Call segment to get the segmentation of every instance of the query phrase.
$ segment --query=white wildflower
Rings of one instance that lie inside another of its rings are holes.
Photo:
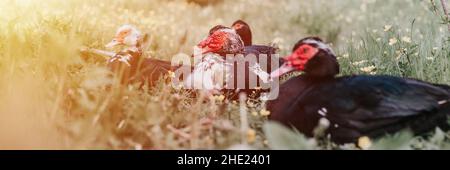
[[[398,42],[397,38],[391,38],[389,41],[389,45],[391,46],[396,44]]]
[[[359,147],[364,150],[365,150],[369,149],[372,145],[372,143],[369,137],[365,136],[361,137],[358,140],[358,147]]]
[[[362,61],[353,62],[352,65],[357,66],[361,65],[368,62],[367,60],[360,60]]]
[[[385,25],[384,28],[384,32],[387,32],[391,30],[392,26],[393,25]]]
[[[374,71],[376,68],[375,66],[369,66],[361,68],[360,69],[360,70],[366,73],[370,73]]]
[[[401,40],[406,43],[411,43],[411,38],[407,36],[404,36],[404,38],[403,36]]]

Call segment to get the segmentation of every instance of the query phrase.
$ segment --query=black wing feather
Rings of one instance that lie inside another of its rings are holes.
[[[280,94],[284,98],[269,102],[268,109],[272,111],[272,118],[288,124],[295,125],[299,130],[308,135],[311,135],[311,130],[317,125],[317,121],[321,117],[325,117],[332,123],[331,134],[335,136],[337,142],[346,142],[353,141],[362,135],[374,136],[396,131],[407,126],[412,126],[412,121],[417,130],[427,129],[432,126],[436,126],[436,120],[432,123],[419,126],[417,120],[437,119],[442,116],[433,113],[438,112],[441,107],[438,101],[447,100],[450,96],[446,90],[421,81],[388,76],[357,76],[343,77],[332,80],[316,81],[311,81],[304,77],[300,76],[287,81],[280,89]],[[327,112],[325,116],[319,114],[319,110],[325,109]],[[302,86],[299,90],[297,86]]]

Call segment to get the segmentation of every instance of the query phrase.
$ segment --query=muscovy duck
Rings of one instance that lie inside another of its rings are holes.
[[[188,67],[186,66],[172,66],[172,62],[144,57],[143,52],[145,44],[147,41],[147,36],[142,37],[140,31],[133,26],[129,25],[124,25],[119,28],[114,38],[111,42],[106,45],[107,48],[113,48],[111,47],[122,45],[127,47],[120,52],[116,53],[108,54],[112,57],[108,59],[108,66],[115,74],[121,78],[121,82],[125,84],[134,83],[139,82],[142,86],[146,83],[151,87],[155,85],[156,82],[169,73],[169,71],[173,71],[182,67]],[[96,49],[97,53],[102,52],[101,50],[97,50]],[[103,52],[103,54],[108,55],[107,53]]]
[[[251,46],[253,45],[252,40],[252,34],[250,26],[244,21],[240,20],[236,20],[232,25],[231,28],[235,30],[236,32],[241,38],[244,44],[244,46]],[[222,25],[217,25],[210,29],[209,34],[210,35],[211,35],[216,31],[223,29],[230,28]]]
[[[237,20],[232,24],[231,28],[235,30],[236,32],[241,38],[244,44],[246,51],[252,51],[257,52],[263,54],[277,54],[279,49],[272,46],[262,45],[254,45],[252,39],[253,35],[250,27],[249,24],[242,20]],[[271,66],[271,61],[272,62],[276,62],[280,63],[277,65],[282,65],[284,61],[280,58],[272,57],[267,61],[266,62],[270,63],[267,65]],[[222,29],[224,29],[229,28],[222,25],[218,25],[210,29],[209,33],[210,35],[216,31]],[[273,69],[269,66],[268,70],[272,70]],[[275,60],[278,59],[278,61]]]
[[[308,136],[313,136],[313,131],[318,125],[319,120],[324,119],[329,121],[330,125],[326,133],[330,136],[331,140],[339,144],[356,142],[359,138],[364,137],[376,138],[386,134],[394,133],[407,128],[419,135],[439,127],[448,130],[447,118],[450,114],[450,87],[446,85],[435,85],[419,80],[381,75],[359,75],[339,77],[335,77],[339,72],[339,65],[331,48],[318,38],[309,37],[299,41],[294,47],[292,55],[285,57],[286,63],[270,75],[273,78],[294,70],[303,71],[303,75],[292,78],[280,86],[279,99],[267,102],[267,109],[271,112],[270,119],[296,129]]]
[[[185,87],[192,88],[202,88],[212,92],[218,92],[227,93],[226,97],[233,100],[239,97],[239,93],[243,92],[249,95],[255,94],[254,97],[259,97],[258,92],[265,91],[259,89],[260,83],[257,82],[256,84],[250,83],[250,77],[255,77],[255,81],[259,77],[254,72],[250,71],[250,66],[253,66],[254,64],[263,65],[262,71],[270,72],[273,65],[280,59],[272,55],[276,53],[262,53],[256,50],[250,48],[246,48],[240,36],[233,29],[222,26],[216,26],[209,36],[197,45],[201,49],[201,61],[195,66],[194,71],[185,81]],[[245,62],[245,70],[239,70],[240,67],[234,57],[226,58],[227,54],[235,55],[240,54],[244,57],[240,58],[246,60],[250,54],[256,56],[255,61],[250,61]],[[269,62],[262,61],[261,55],[266,55]],[[241,78],[244,78],[244,82],[240,82]],[[245,87],[241,86],[245,82]]]
[[[232,28],[240,35],[243,41],[245,46],[249,46],[253,45],[252,40],[252,32],[250,26],[245,21],[241,20],[237,20],[232,24]]]
[[[232,28],[236,31],[243,41],[246,49],[246,51],[255,51],[262,54],[274,54],[278,53],[278,48],[272,47],[273,46],[261,45],[254,45],[252,39],[253,35],[249,24],[242,20],[237,20],[232,24]],[[270,66],[272,66],[271,62],[278,62],[278,66],[282,65],[285,61],[281,58],[278,58],[272,57],[267,61],[269,66],[268,71],[273,69]]]

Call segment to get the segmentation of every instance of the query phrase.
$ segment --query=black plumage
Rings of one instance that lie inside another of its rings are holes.
[[[241,38],[244,43],[245,47],[244,54],[246,56],[252,54],[256,56],[259,64],[262,65],[266,65],[267,69],[263,71],[271,72],[275,69],[277,68],[284,63],[284,60],[278,57],[273,56],[277,54],[279,49],[271,46],[263,45],[254,45],[252,42],[252,32],[250,26],[245,21],[241,20],[238,20],[233,23],[232,27]],[[265,55],[263,54],[267,55],[267,60],[263,60],[260,56],[261,55]]]
[[[249,46],[253,45],[252,40],[252,32],[250,26],[245,21],[241,20],[237,20],[232,24],[232,28],[240,35],[243,41],[245,46]]]
[[[146,34],[142,35],[138,29],[130,25],[123,25],[118,29],[116,34],[112,41],[106,45],[108,47],[125,46],[126,48],[116,53],[93,49],[92,52],[103,55],[107,55],[112,58],[108,58],[107,66],[112,72],[114,76],[120,79],[122,84],[140,83],[141,87],[145,84],[152,88],[161,79],[167,77],[166,75],[171,71],[173,72],[181,67],[192,70],[191,66],[182,66],[184,65],[173,66],[171,62],[162,60],[155,59],[145,56],[144,52],[149,42],[149,36]]]
[[[260,89],[261,85],[259,80],[253,87],[249,82],[251,76],[259,78],[254,72],[250,71],[250,67],[257,65],[261,66],[263,72],[270,72],[277,68],[282,60],[275,56],[279,49],[269,46],[257,45],[245,46],[242,40],[241,35],[237,34],[236,30],[220,25],[213,27],[210,31],[210,35],[197,46],[203,49],[210,49],[210,52],[219,55],[225,59],[225,63],[220,63],[234,65],[234,73],[230,73],[231,79],[227,80],[226,84],[229,87],[234,84],[233,88],[222,89],[221,92],[225,93],[227,98],[233,100],[238,99],[240,93],[244,93],[248,96],[258,98],[262,92],[269,91]],[[243,76],[245,80],[245,87],[238,88],[238,84],[237,86],[238,78],[242,78]],[[238,63],[242,58],[246,61],[244,71],[237,69],[243,66],[238,65]],[[250,55],[256,56],[256,60],[250,59]],[[234,57],[227,58],[227,54],[230,54]],[[222,40],[219,35],[224,35]],[[211,50],[211,49],[216,48],[218,49]],[[268,56],[265,58],[261,56]]]
[[[422,133],[434,129],[437,125],[447,129],[446,115],[450,114],[450,105],[446,104],[438,104],[450,99],[450,94],[446,91],[440,88],[424,82],[414,80],[388,76],[362,76],[356,76],[342,77],[330,79],[318,79],[308,76],[299,76],[289,80],[280,87],[280,98],[274,101],[268,102],[268,109],[272,114],[270,119],[279,121],[289,126],[293,126],[310,137],[314,129],[318,124],[319,119],[323,117],[328,119],[331,124],[328,131],[331,135],[332,140],[339,143],[353,142],[362,136],[376,137],[389,133],[395,132],[408,127],[415,132]]]
[[[108,61],[108,67],[117,77],[121,78],[122,84],[140,83],[141,86],[146,85],[150,87],[154,87],[158,81],[165,77],[169,72],[174,72],[182,67],[186,69],[192,70],[192,67],[188,66],[180,65],[174,66],[171,62],[163,60],[155,59],[142,56],[142,52],[138,51],[132,51],[126,50],[118,53]],[[127,57],[127,60],[122,58]]]
[[[234,84],[234,87],[238,87],[237,83],[239,76],[245,75],[245,88],[239,89],[228,89],[222,90],[226,95],[228,99],[236,100],[239,99],[239,93],[245,93],[249,97],[255,98],[259,98],[261,95],[261,93],[269,92],[270,89],[260,89],[262,80],[254,72],[249,69],[256,64],[260,65],[267,65],[262,70],[266,72],[271,72],[280,65],[275,63],[280,61],[279,57],[272,56],[277,53],[277,49],[275,48],[263,46],[260,50],[257,48],[261,46],[246,46],[242,54],[243,56],[248,57],[253,54],[256,58],[255,63],[248,59],[245,63],[245,70],[244,74],[238,70],[239,67],[236,61],[233,63],[234,67],[234,71],[232,76]],[[256,78],[257,82],[255,86],[251,86],[250,79],[250,75]],[[268,56],[266,58],[260,57],[264,55]]]
[[[261,54],[277,54],[279,49],[271,46],[265,45],[254,45],[253,42],[253,37],[251,29],[249,24],[242,20],[238,20],[233,23],[231,27],[240,37],[243,43],[244,43],[246,54],[252,53]],[[278,66],[284,63],[284,61],[280,58],[269,55],[270,59],[267,61],[270,68],[273,64],[273,62],[278,62]],[[227,29],[231,29],[230,28],[222,25],[217,25],[210,29],[209,34],[210,35],[219,30]],[[268,70],[271,71],[271,69]]]
[[[273,101],[268,102],[267,108],[271,113],[270,119],[295,128],[308,136],[313,136],[313,132],[321,118],[326,118],[330,123],[327,133],[335,143],[341,143],[356,142],[360,137],[365,136],[374,138],[408,128],[417,134],[421,134],[432,130],[437,127],[448,129],[447,117],[450,113],[450,93],[447,85],[436,85],[419,80],[389,76],[379,76],[361,75],[338,77],[330,74],[326,76],[317,76],[313,70],[321,68],[320,65],[308,66],[308,62],[304,70],[305,74],[292,78],[280,86],[279,98]],[[328,63],[325,67],[330,67],[329,63],[338,63],[333,54],[321,48],[317,54],[324,56],[320,58],[314,57],[310,60],[330,60],[316,63]],[[308,44],[323,47],[324,44]],[[304,39],[301,44],[306,44]],[[331,54],[327,57],[322,55]],[[328,70],[335,70],[334,67]],[[322,41],[313,41],[319,43]]]

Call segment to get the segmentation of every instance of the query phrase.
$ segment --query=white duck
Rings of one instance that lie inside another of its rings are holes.
[[[144,49],[147,45],[148,40],[147,36],[142,36],[140,31],[135,27],[131,25],[122,25],[117,31],[112,41],[104,47],[111,48],[118,46],[125,46],[124,49],[117,53],[94,49],[89,50],[100,55],[105,55],[110,57],[107,62],[108,67],[122,79],[122,83],[127,84],[129,83],[140,82],[142,86],[144,83],[148,83],[149,87],[154,86],[157,81],[162,77],[171,71],[174,71],[182,66],[172,66],[172,62],[150,58],[143,55]]]
[[[194,55],[197,64],[196,64],[192,73],[187,78],[184,83],[184,87],[190,89],[200,89],[207,92],[209,94],[216,94],[227,87],[227,82],[231,82],[233,65],[225,61],[224,56],[227,54],[234,54],[243,53],[244,47],[242,40],[234,30],[225,28],[213,33],[197,45]]]
[[[200,61],[195,65],[193,73],[185,80],[185,87],[196,89],[201,89],[211,95],[219,93],[226,94],[226,97],[233,100],[238,99],[240,93],[242,92],[250,96],[256,97],[260,96],[261,90],[253,86],[251,81],[256,80],[249,77],[258,77],[263,80],[264,83],[270,83],[268,72],[262,70],[257,61],[247,61],[249,65],[244,68],[245,70],[239,67],[237,68],[234,67],[240,59],[236,58],[225,58],[229,53],[232,57],[236,57],[233,55],[242,55],[246,57],[251,54],[257,56],[261,54],[253,50],[246,50],[246,49],[242,40],[235,30],[227,27],[220,26],[211,32],[210,36],[205,39],[197,45],[200,52],[194,54],[196,60]]]

